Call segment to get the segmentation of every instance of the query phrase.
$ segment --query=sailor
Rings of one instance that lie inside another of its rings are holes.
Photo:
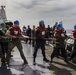
[[[1,27],[0,32],[2,33],[1,37],[2,37],[0,41],[1,43],[1,47],[4,59],[3,57],[3,60],[7,60],[6,59],[6,57],[5,57],[7,54],[8,50],[9,38],[6,38],[6,34],[7,30],[6,25],[5,23],[1,23]],[[6,61],[2,61],[4,62]]]
[[[35,25],[33,25],[33,29],[31,31],[32,34],[30,35],[33,37],[32,42],[32,47],[36,46],[35,45],[35,43],[36,31]]]
[[[57,29],[55,29],[54,34],[54,38],[55,44],[54,45],[54,49],[51,55],[51,64],[53,62],[53,58],[58,55],[58,52],[61,51],[61,55],[64,59],[64,61],[68,63],[66,54],[65,45],[65,39],[67,38],[65,30],[64,31],[63,27],[61,23],[57,25]]]
[[[28,64],[28,63],[24,55],[23,50],[19,37],[21,37],[22,35],[23,37],[27,38],[27,36],[24,36],[23,35],[21,32],[20,25],[19,27],[19,22],[20,21],[16,20],[15,19],[14,24],[7,32],[6,35],[12,38],[10,42],[9,43],[9,47],[7,57],[7,63],[9,66],[9,61],[11,52],[14,47],[16,46],[18,49],[20,53],[20,55],[24,62],[23,64]]]
[[[74,30],[72,31],[74,42],[74,46],[73,51],[71,55],[70,60],[74,60],[73,59],[76,55],[76,23],[74,26]]]
[[[46,32],[44,21],[42,19],[39,23],[39,27],[37,28],[36,35],[36,43],[34,52],[33,57],[33,65],[36,65],[36,59],[35,61],[36,58],[38,49],[41,48],[42,53],[43,57],[43,61],[49,62],[50,61],[46,58],[45,51],[45,30]]]
[[[26,32],[26,35],[30,37],[31,37],[31,29],[29,24]],[[27,39],[26,40],[26,45],[28,41],[29,39],[29,44],[31,44],[31,39],[29,38]]]

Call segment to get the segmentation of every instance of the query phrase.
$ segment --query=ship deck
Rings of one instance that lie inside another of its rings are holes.
[[[7,65],[0,65],[0,75],[76,75],[76,65],[72,63],[66,64],[68,63],[66,63],[60,58],[55,58],[54,60],[54,64],[53,62],[50,66],[49,63],[44,62],[43,59],[41,52],[41,51],[39,48],[36,61],[37,63],[34,67],[33,62],[33,53],[34,49],[30,44],[26,44],[23,42],[22,41],[23,50],[25,55],[28,62],[28,65],[21,65],[23,64],[23,60],[22,60],[18,51],[16,47],[12,50],[15,50],[12,52],[13,56],[12,58],[11,56],[10,63],[10,67],[7,67]],[[46,46],[46,50],[47,58],[50,59],[50,57],[49,57],[52,51],[52,47],[49,45],[50,46]]]

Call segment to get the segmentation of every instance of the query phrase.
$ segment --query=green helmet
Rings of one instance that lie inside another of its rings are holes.
[[[5,23],[1,23],[1,26],[6,26],[6,24]]]

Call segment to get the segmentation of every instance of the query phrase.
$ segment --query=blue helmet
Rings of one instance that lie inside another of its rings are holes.
[[[74,26],[74,29],[76,29],[76,23]]]
[[[62,28],[62,24],[60,22],[57,26],[57,28]]]
[[[19,22],[20,21],[16,20],[15,19],[14,24],[19,24]]]
[[[44,25],[45,24],[43,20],[41,20],[40,22],[39,20],[39,25]]]

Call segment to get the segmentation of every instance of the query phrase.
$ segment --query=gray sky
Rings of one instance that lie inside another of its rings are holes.
[[[63,21],[63,27],[67,29],[72,29],[74,25],[76,22],[76,0],[7,0],[3,0],[5,5],[5,1],[6,1],[6,11],[7,19],[12,21],[16,20],[19,20],[20,22],[21,29],[25,24],[25,26],[30,25],[32,28],[32,25],[36,25],[37,26],[39,21],[42,20],[46,21],[45,22],[46,28],[48,24],[49,25],[52,26],[54,25],[56,21]]]

